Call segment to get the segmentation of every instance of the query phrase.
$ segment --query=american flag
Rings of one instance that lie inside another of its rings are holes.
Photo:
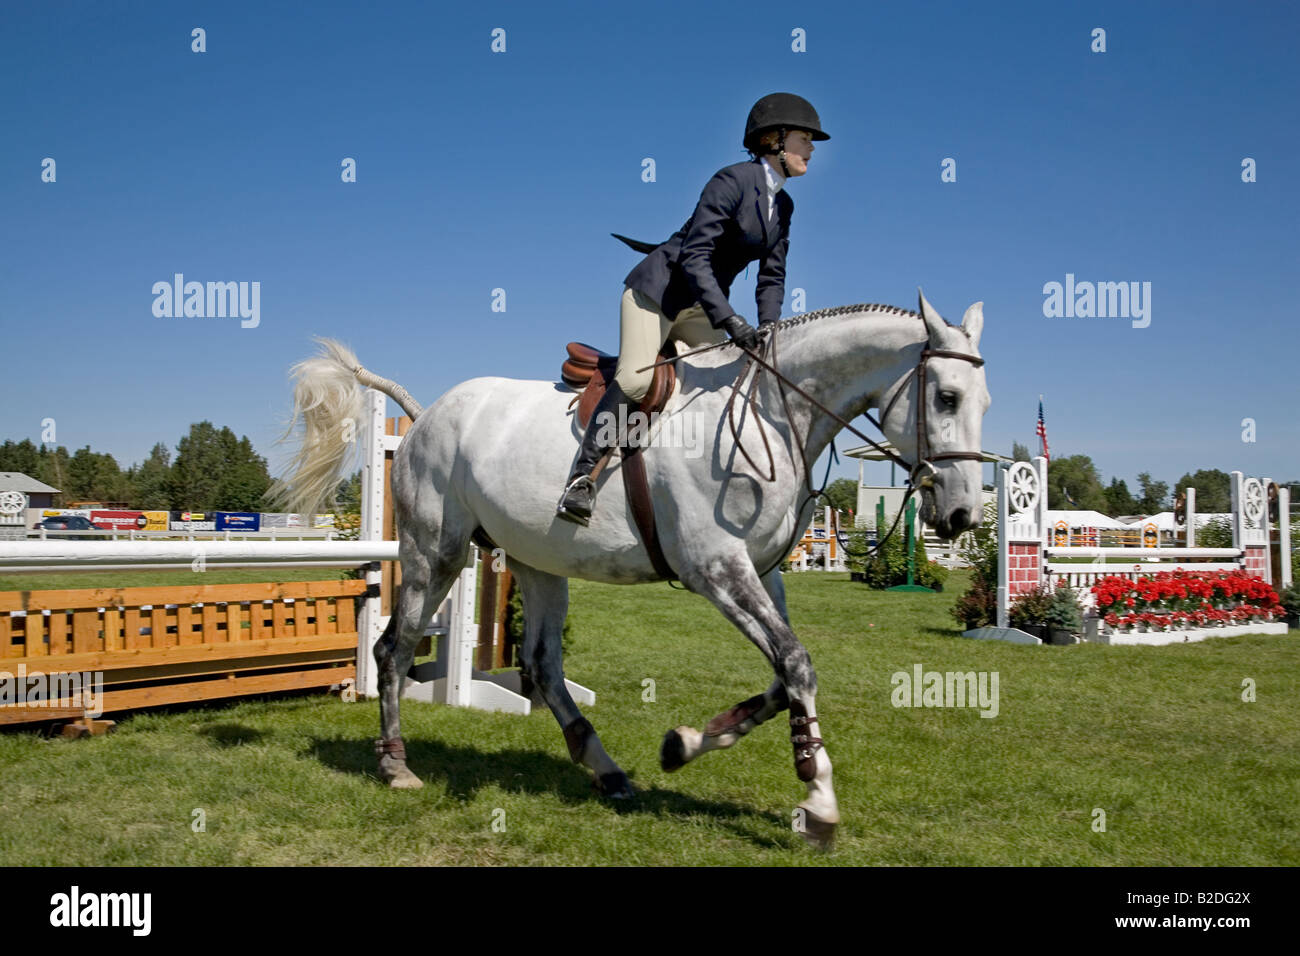
[[[1036,430],[1036,434],[1039,438],[1041,443],[1041,455],[1050,462],[1044,417],[1041,396],[1040,398]]]

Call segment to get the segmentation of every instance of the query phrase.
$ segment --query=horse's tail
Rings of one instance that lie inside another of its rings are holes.
[[[336,340],[317,338],[321,353],[296,364],[289,373],[295,381],[293,412],[278,443],[289,440],[301,418],[303,425],[286,477],[274,480],[265,497],[272,507],[310,515],[331,504],[345,466],[359,455],[364,421],[363,385],[377,387],[392,397],[413,420],[424,410],[400,385],[365,370],[351,350]]]

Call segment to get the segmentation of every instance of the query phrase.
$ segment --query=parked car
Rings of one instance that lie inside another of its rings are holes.
[[[101,535],[90,536],[82,534],[54,535],[47,532],[60,530],[81,532],[102,530],[91,523],[89,519],[80,515],[60,515],[47,518],[36,524],[35,529],[47,531],[46,538],[71,539],[101,539],[107,536]]]

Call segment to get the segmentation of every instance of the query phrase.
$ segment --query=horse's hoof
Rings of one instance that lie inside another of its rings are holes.
[[[672,772],[684,766],[686,762],[684,742],[677,728],[667,731],[662,742],[659,756],[661,769],[667,772]]]
[[[419,789],[423,787],[423,782],[406,767],[402,766],[392,773],[385,775],[390,788],[397,789]]]
[[[805,810],[803,824],[800,834],[809,845],[815,849],[824,852],[830,851],[833,845],[838,823],[821,820]]]
[[[625,772],[617,771],[601,775],[593,780],[593,785],[601,795],[608,799],[619,800],[633,799],[637,795]]]

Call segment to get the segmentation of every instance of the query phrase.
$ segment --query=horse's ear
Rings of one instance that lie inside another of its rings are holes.
[[[963,318],[961,327],[966,334],[973,350],[978,351],[983,324],[982,301],[972,304],[966,311]]]
[[[929,332],[931,342],[943,342],[942,330],[947,327],[947,323],[931,305],[926,299],[918,286],[919,310]]]

